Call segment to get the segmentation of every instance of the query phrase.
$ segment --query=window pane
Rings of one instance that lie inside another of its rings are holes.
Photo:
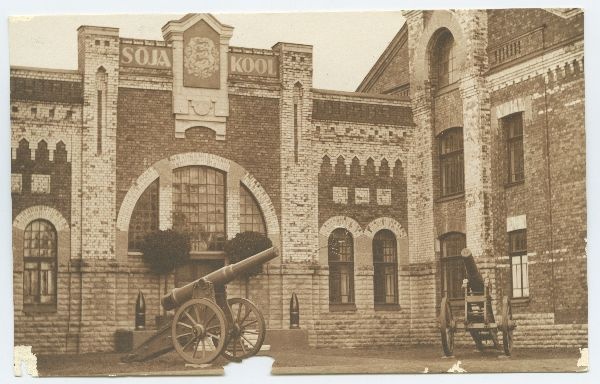
[[[137,202],[131,217],[129,229],[129,250],[139,250],[144,237],[149,233],[158,229],[159,214],[158,210],[159,188],[158,179],[151,183],[140,197]],[[173,191],[173,199],[181,199],[181,193]]]
[[[45,220],[34,220],[26,228],[24,234],[24,244],[23,297],[24,304],[40,304],[55,303],[56,297],[55,287],[56,281],[56,259],[57,251],[56,232],[53,225],[49,222]]]
[[[462,259],[461,252],[466,246],[466,238],[464,234],[458,233],[452,233],[444,236],[440,239],[442,276],[442,287],[448,298],[460,298],[464,297],[464,291],[462,288],[462,283],[466,275],[464,264]]]
[[[353,245],[353,239],[350,232],[342,228],[338,228],[331,233],[328,242],[328,254],[330,274],[329,284],[330,286],[330,303],[354,303],[354,288],[353,284],[354,280]]]
[[[390,230],[381,230],[374,235],[373,242],[374,288],[374,298],[375,304],[391,304],[398,303],[398,299],[397,282],[398,278],[397,271],[397,245],[395,236]]]
[[[502,119],[502,124],[505,129],[507,137],[508,157],[508,168],[509,182],[515,182],[524,180],[524,168],[523,133],[523,118],[522,113],[517,113]]]
[[[440,174],[441,191],[443,196],[460,193],[464,191],[464,172],[463,145],[462,128],[454,128],[444,131],[439,138],[439,152]]]
[[[240,232],[251,231],[253,232],[266,233],[264,219],[261,211],[256,201],[250,192],[245,186],[241,185],[240,188]]]
[[[512,291],[513,297],[529,297],[528,265],[527,246],[527,235],[526,230],[517,230],[508,233],[509,252],[511,260],[511,275]]]
[[[177,168],[173,172],[173,228],[190,234],[192,252],[213,251],[222,250],[225,238],[224,228],[225,218],[225,204],[224,173],[211,168],[199,166]],[[180,194],[176,199],[175,194]]]

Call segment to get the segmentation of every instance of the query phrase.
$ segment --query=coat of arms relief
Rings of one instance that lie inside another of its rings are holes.
[[[204,79],[208,78],[219,70],[219,53],[217,48],[211,39],[204,37],[192,37],[189,41],[185,48],[184,55],[184,65],[188,74]]]

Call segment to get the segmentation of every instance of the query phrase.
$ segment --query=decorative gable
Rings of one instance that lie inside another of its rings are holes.
[[[184,138],[186,130],[193,127],[205,127],[215,131],[217,140],[224,140],[226,132],[226,123],[229,111],[227,80],[228,73],[227,66],[228,61],[229,41],[233,33],[233,27],[222,24],[210,14],[189,14],[178,20],[167,23],[162,29],[165,40],[173,46],[173,105],[176,122],[175,127],[175,137]]]

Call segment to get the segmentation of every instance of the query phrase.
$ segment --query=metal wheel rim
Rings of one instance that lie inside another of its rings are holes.
[[[452,356],[453,352],[454,342],[454,328],[452,314],[448,301],[446,297],[444,297],[441,302],[439,322],[440,324],[440,331],[441,335],[443,352],[447,356]]]
[[[503,333],[503,348],[505,355],[510,356],[512,351],[512,346],[513,330],[511,325],[512,319],[512,308],[509,300],[506,295],[503,299],[502,329]]]
[[[224,343],[215,342],[215,340],[225,339],[227,334],[227,324],[223,311],[214,303],[207,299],[194,299],[185,303],[179,308],[175,314],[172,326],[172,341],[175,348],[179,355],[186,361],[193,364],[206,364],[211,362],[218,357],[224,347]]]
[[[230,360],[239,360],[253,356],[259,352],[264,340],[266,333],[266,326],[264,318],[257,306],[247,299],[239,298],[233,298],[228,300],[228,304],[231,309],[233,322],[230,328],[226,348],[222,351],[222,355]]]

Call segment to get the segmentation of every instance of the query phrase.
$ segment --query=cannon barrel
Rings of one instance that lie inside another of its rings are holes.
[[[472,291],[477,292],[484,292],[485,285],[484,280],[479,271],[476,264],[473,256],[471,252],[468,248],[464,248],[461,252],[462,257],[464,264],[469,285]]]
[[[176,308],[183,303],[192,298],[194,287],[200,280],[208,281],[214,285],[224,285],[238,277],[242,273],[255,267],[263,264],[273,259],[278,256],[278,251],[276,247],[272,247],[245,259],[237,263],[228,265],[213,272],[201,278],[182,287],[173,289],[171,292],[163,296],[161,300],[161,304],[165,310],[170,310]]]

